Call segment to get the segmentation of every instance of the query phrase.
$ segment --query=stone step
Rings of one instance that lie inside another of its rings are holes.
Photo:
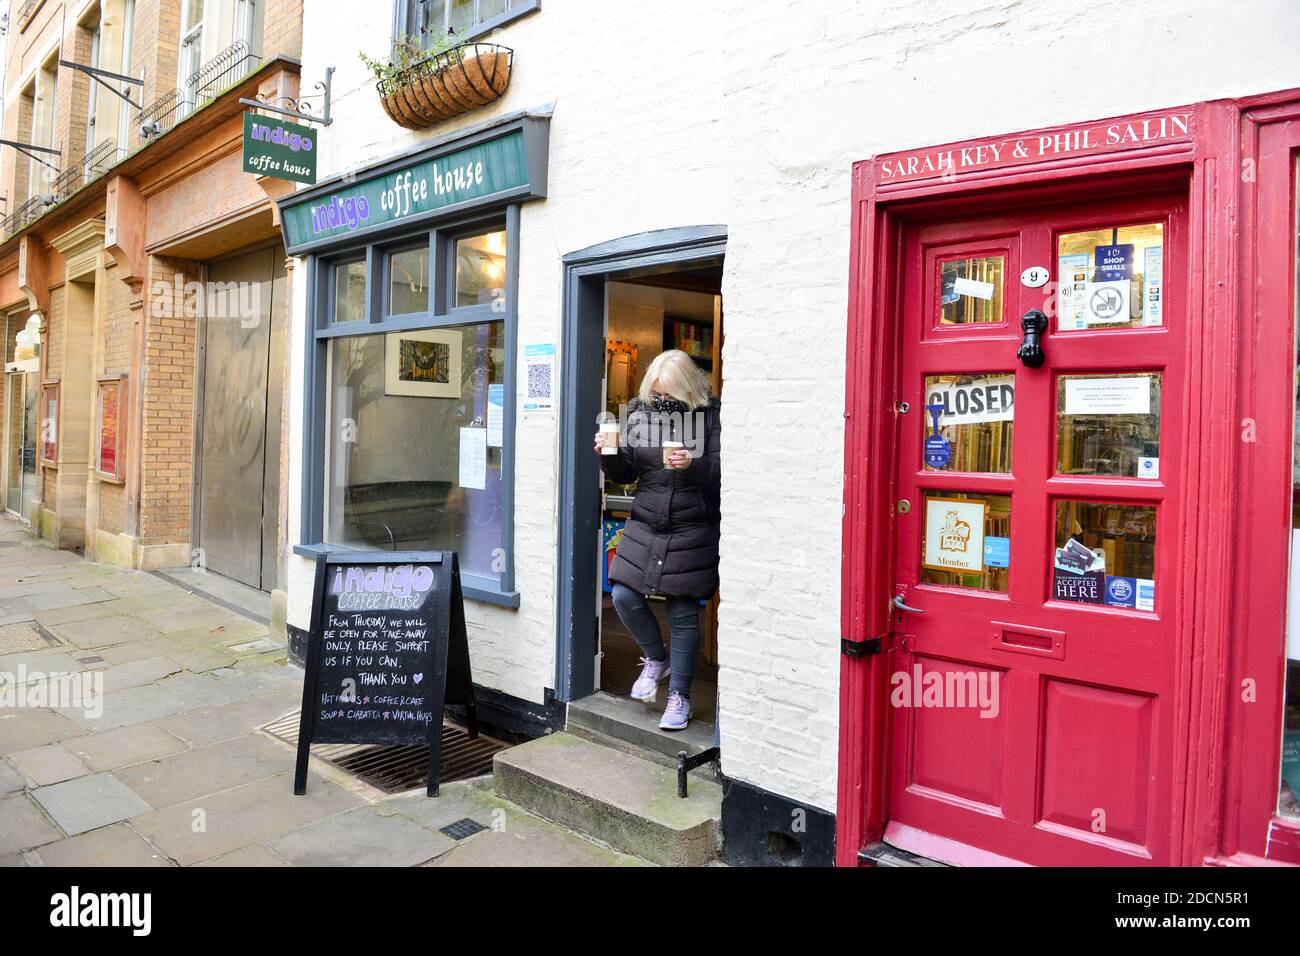
[[[559,732],[498,752],[493,761],[496,794],[542,817],[603,842],[619,850],[664,866],[703,866],[716,860],[720,853],[721,787],[713,781],[692,777],[687,798],[677,798],[676,769],[564,732]]]
[[[665,731],[658,728],[663,706],[653,707],[629,698],[598,692],[568,705],[565,731],[675,769],[679,753],[685,751],[689,757],[714,747],[714,725],[693,719],[683,731]],[[703,776],[708,779],[719,780],[717,763],[709,763],[692,772],[693,776]]]

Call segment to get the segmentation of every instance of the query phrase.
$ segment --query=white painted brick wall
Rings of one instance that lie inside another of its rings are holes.
[[[521,234],[520,343],[560,339],[561,255],[594,243],[655,228],[725,222],[730,231],[723,289],[726,314],[720,698],[725,773],[822,808],[834,809],[836,789],[843,370],[847,294],[851,162],[881,152],[1300,85],[1300,6],[1285,0],[1228,3],[1209,0],[944,0],[920,4],[856,2],[545,0],[542,12],[510,26],[498,38],[516,49],[516,74],[503,101],[428,132],[410,134],[388,121],[356,53],[387,50],[391,10],[378,1],[367,19],[339,0],[306,3],[303,78],[307,86],[335,64],[335,123],[321,137],[320,176],[362,166],[493,114],[553,103],[549,199],[524,207]],[[476,680],[535,702],[554,681],[557,431],[552,416],[518,422],[515,553],[520,610],[469,605]],[[303,288],[295,282],[293,451],[300,449]],[[290,571],[290,622],[306,626],[312,564],[295,558]],[[291,507],[291,539],[297,536],[296,489]]]

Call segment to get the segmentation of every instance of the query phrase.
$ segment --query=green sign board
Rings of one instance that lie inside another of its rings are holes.
[[[316,131],[310,128],[276,119],[271,119],[248,111],[244,113],[243,130],[243,171],[314,185],[316,178]]]
[[[407,219],[418,219],[435,210],[531,186],[522,128],[506,134],[404,166],[390,167],[388,172],[357,181],[333,191],[316,194],[304,200],[282,205],[281,213],[287,248],[292,250],[309,243],[366,232]]]

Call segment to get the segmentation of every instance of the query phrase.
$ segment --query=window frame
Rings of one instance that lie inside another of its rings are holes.
[[[511,203],[364,242],[346,243],[306,256],[308,339],[305,355],[302,466],[303,480],[298,544],[292,546],[295,554],[319,560],[324,554],[354,551],[324,542],[328,490],[326,486],[329,418],[329,346],[332,339],[499,321],[503,323],[505,400],[502,454],[502,547],[506,565],[498,580],[462,573],[462,589],[466,597],[505,607],[519,607],[520,597],[515,589],[514,534],[515,445],[518,332],[517,292],[519,277],[519,245],[520,203]],[[459,308],[449,307],[454,300],[454,268],[448,273],[448,259],[454,263],[454,239],[495,230],[506,231],[505,295],[502,309],[489,304]],[[388,316],[389,254],[417,247],[425,235],[430,247],[430,312]],[[334,266],[355,261],[360,255],[366,263],[366,320],[332,322],[335,302]]]
[[[526,16],[541,11],[541,0],[510,0],[510,8],[486,20],[477,22],[472,28],[457,36],[458,42],[470,42],[481,39],[496,30]],[[418,0],[394,0],[393,36],[395,40],[412,32],[410,14]],[[450,24],[450,2],[447,2],[444,13],[444,28]]]

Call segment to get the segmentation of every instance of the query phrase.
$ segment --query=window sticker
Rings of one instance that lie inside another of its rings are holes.
[[[1138,466],[1137,477],[1150,480],[1154,480],[1160,478],[1159,467],[1159,457],[1145,457],[1139,456],[1138,461]]]
[[[1061,330],[1078,330],[1087,328],[1085,292],[1089,283],[1089,259],[1086,253],[1060,255],[1058,263],[1058,325]]]
[[[1009,568],[1009,554],[1010,541],[1008,537],[986,536],[984,540],[984,565],[988,567]]]
[[[934,570],[982,572],[984,565],[985,502],[960,499],[927,497],[926,506],[923,566]]]
[[[1072,536],[1064,547],[1056,548],[1053,573],[1053,597],[1058,600],[1099,605],[1104,603],[1103,589],[1105,582],[1106,561],[1104,550],[1091,551]]]
[[[1163,248],[1159,245],[1145,250],[1144,265],[1145,288],[1143,292],[1142,313],[1144,326],[1162,326],[1162,298]]]
[[[1100,245],[1094,249],[1094,274],[1093,278],[1095,282],[1108,282],[1131,279],[1133,275],[1133,260],[1134,244]]]

